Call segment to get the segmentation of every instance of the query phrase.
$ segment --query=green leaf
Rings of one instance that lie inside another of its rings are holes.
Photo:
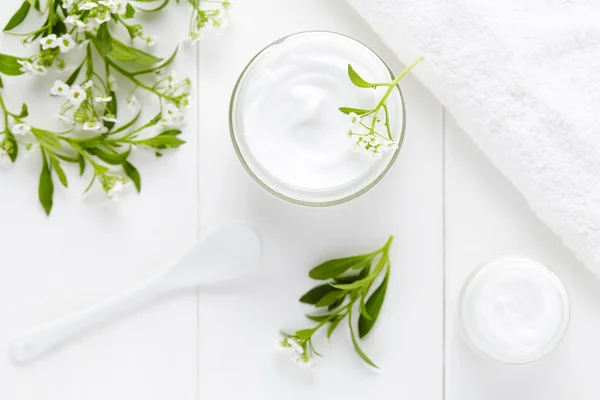
[[[379,368],[364,352],[359,345],[357,339],[356,340],[354,329],[352,323],[352,312],[350,309],[348,319],[352,342],[355,350],[358,355],[369,365],[373,367],[378,369]]]
[[[348,64],[348,75],[351,81],[355,86],[363,88],[371,88],[379,86],[379,85],[367,82],[356,72],[350,64]]]
[[[54,22],[51,32],[59,37],[67,33],[67,28],[65,24],[59,19],[55,19]]]
[[[366,336],[370,332],[378,317],[386,294],[390,271],[389,267],[384,279],[379,287],[375,290],[367,301],[365,307],[366,311],[371,318],[370,320],[361,315],[358,322],[358,327],[359,337],[362,338]]]
[[[331,260],[323,263],[314,268],[309,272],[309,276],[314,279],[320,280],[324,280],[336,277],[341,275],[366,257],[362,254],[361,256],[357,256],[338,259]]]
[[[313,321],[317,322],[321,322],[329,318],[330,316],[329,314],[323,315],[308,315],[307,313],[306,317]]]
[[[76,163],[78,162],[78,158],[76,157],[72,157],[65,155],[57,153],[56,153],[53,155],[64,161],[72,163]]]
[[[79,154],[78,159],[80,174],[81,177],[84,174],[86,166],[86,162],[85,159],[82,154]]]
[[[112,51],[113,47],[113,41],[110,34],[108,30],[108,24],[101,24],[96,36],[94,39],[94,42],[98,50],[103,57],[105,57]]]
[[[371,282],[372,278],[367,277],[362,279],[361,279],[349,284],[338,284],[332,283],[331,285],[336,288],[343,290],[347,290],[348,291],[363,287]]]
[[[181,131],[175,130],[164,132],[156,136],[150,138],[132,141],[130,143],[137,145],[146,146],[157,149],[173,148],[177,148],[186,143],[184,140],[177,138],[177,136]]]
[[[141,114],[141,109],[129,122],[115,130],[110,134],[115,134],[126,130],[135,124],[139,118]],[[159,112],[158,116],[161,117],[160,113]]]
[[[318,303],[324,296],[334,291],[338,290],[328,284],[317,286],[310,290],[305,294],[301,297],[299,301],[306,304],[310,304],[314,305]]]
[[[364,278],[365,277],[360,274],[354,274],[356,275],[351,275],[345,276],[334,278],[335,284],[350,284],[355,282]]]
[[[134,75],[141,75],[153,72],[159,69],[161,69],[166,67],[172,63],[176,56],[178,52],[178,48],[177,47],[168,59],[162,63],[156,66],[155,67],[137,71],[131,74]]]
[[[60,161],[55,157],[50,155],[50,159],[56,173],[62,185],[66,188],[68,187],[68,184],[66,175],[60,164]]]
[[[32,132],[35,136],[41,146],[48,149],[60,149],[61,145],[59,138],[52,132],[36,128],[32,128]]]
[[[23,102],[20,113],[18,116],[20,118],[24,118],[28,116],[28,108],[26,104],[24,103]]]
[[[112,37],[112,47],[110,51],[110,55],[117,60],[122,61],[132,61],[145,66],[150,66],[162,61],[162,58],[157,57],[153,55],[124,44],[116,39]]]
[[[135,8],[129,3],[127,3],[126,10],[124,16],[125,19],[129,19],[134,17],[133,16],[135,15]]]
[[[124,171],[129,178],[131,179],[135,186],[138,193],[141,192],[141,177],[139,173],[135,167],[130,163],[126,161],[126,162],[123,163],[123,167]]]
[[[5,27],[3,31],[9,31],[21,24],[26,17],[31,7],[30,1],[25,0],[20,7],[11,18]]]
[[[340,111],[345,114],[355,113],[360,116],[364,115],[365,114],[370,113],[374,110],[369,110],[356,108],[346,107],[340,107],[339,110]]]
[[[69,77],[65,83],[70,86],[73,85],[73,84],[77,78],[82,68],[85,61],[85,59],[73,72]]]
[[[332,304],[341,297],[346,295],[346,292],[341,290],[337,290],[327,294],[320,299],[315,305],[315,307],[323,307],[328,306]]]
[[[327,338],[329,339],[339,324],[342,320],[343,319],[334,319],[330,324],[327,331]]]
[[[21,71],[21,66],[18,61],[22,59],[13,56],[4,54],[0,54],[0,73],[11,76],[15,76],[22,75],[24,71]]]
[[[368,320],[372,320],[372,319],[367,310],[365,304],[365,298],[366,294],[362,296],[361,295],[360,303],[359,301],[360,316],[365,318]],[[359,337],[360,335],[360,330],[359,332]]]
[[[0,88],[4,88],[3,82],[1,78],[1,75],[0,77]]]
[[[303,329],[295,332],[295,335],[300,338],[305,339],[309,339],[312,335],[314,332],[314,330],[312,329]]]
[[[169,1],[170,0],[164,0],[160,5],[154,8],[148,9],[139,9],[145,12],[157,12],[163,9],[168,5]],[[141,0],[143,1],[145,0]]]
[[[116,94],[114,91],[110,91],[111,100],[107,103],[105,112],[105,116],[109,114],[112,114],[113,116],[117,116],[117,99]],[[104,121],[104,125],[108,130],[109,131],[115,126],[115,122],[109,121]]]
[[[38,193],[39,195],[39,200],[43,207],[47,215],[49,215],[51,211],[53,205],[53,201],[54,187],[50,170],[45,156],[43,151],[43,164],[41,173],[40,177]]]
[[[334,310],[343,304],[344,301],[346,296],[342,296],[333,303],[332,304],[328,306],[328,311],[332,311]]]
[[[128,149],[125,153],[109,153],[95,147],[94,147],[84,149],[89,153],[97,157],[108,164],[113,165],[120,165],[124,163],[128,158],[132,149]]]

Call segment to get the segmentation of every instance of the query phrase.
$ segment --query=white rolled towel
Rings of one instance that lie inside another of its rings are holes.
[[[440,100],[461,126],[493,162],[522,193],[538,216],[550,226],[585,264],[600,277],[600,0],[347,0],[405,64],[422,55],[427,59],[413,71]]]

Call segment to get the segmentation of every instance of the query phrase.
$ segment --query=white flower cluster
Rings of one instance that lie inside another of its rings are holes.
[[[231,4],[229,0],[207,2],[208,8],[201,9],[198,0],[195,0],[196,4],[195,5],[196,13],[192,16],[193,20],[190,26],[191,26],[188,39],[193,42],[197,41],[212,33],[219,34],[229,23],[226,13]],[[200,0],[200,5],[203,2]]]
[[[68,14],[64,22],[69,25],[75,27],[78,32],[93,32],[97,30],[101,24],[110,21],[112,15],[122,16],[126,13],[128,2],[125,0],[101,0],[97,1],[93,0],[63,0],[63,7]]]
[[[70,86],[60,80],[56,80],[49,92],[55,96],[64,97],[66,100],[62,107],[61,113],[57,117],[63,121],[71,125],[76,125],[84,131],[91,131],[101,133],[105,133],[107,130],[102,121],[114,122],[118,122],[115,116],[111,114],[105,115],[99,118],[95,106],[105,104],[112,101],[112,96],[103,92],[94,97],[90,97],[93,89],[97,90],[92,81],[88,81],[80,85],[74,84]],[[72,118],[66,115],[68,111],[73,111]]]
[[[306,352],[304,348],[295,338],[289,337],[284,337],[276,343],[276,350],[286,353],[290,353],[292,355],[291,359],[299,366],[303,368],[312,368],[314,365],[310,356]]]
[[[348,137],[354,146],[354,148],[361,151],[365,151],[372,156],[378,158],[382,157],[386,153],[398,149],[398,142],[386,138],[376,133],[369,131],[365,131],[365,125],[361,122],[361,118],[358,114],[351,112],[349,114],[351,126],[347,132]]]
[[[124,177],[120,175],[115,175],[106,173],[98,177],[105,192],[107,197],[111,200],[117,202],[125,191],[127,189],[131,186],[131,181]]]
[[[187,77],[179,78],[174,70],[167,76],[159,78],[157,85],[158,89],[164,92],[165,98],[167,98],[162,107],[162,114],[161,123],[163,127],[177,128],[183,126],[186,122],[185,118],[187,109],[190,105],[190,96],[191,80]]]
[[[26,61],[20,60],[16,61],[21,65],[20,71],[26,73],[31,73],[37,75],[46,75],[48,71],[47,72],[47,67],[43,64],[41,60],[36,58],[32,61]]]

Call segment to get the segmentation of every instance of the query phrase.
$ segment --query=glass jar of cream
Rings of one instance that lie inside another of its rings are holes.
[[[569,299],[565,287],[555,274],[542,264],[523,257],[512,256],[497,259],[486,264],[473,273],[465,285],[460,298],[458,315],[461,329],[467,341],[478,351],[499,361],[510,364],[527,364],[537,361],[555,348],[566,332],[570,315]]]
[[[387,88],[360,88],[353,85],[348,76],[349,63],[366,80],[372,82],[391,82],[394,78],[392,72],[378,55],[360,42],[340,34],[328,32],[313,31],[294,34],[276,41],[257,54],[243,71],[234,89],[230,106],[230,129],[234,147],[241,162],[253,179],[272,194],[291,202],[305,205],[320,206],[339,204],[365,193],[384,176],[398,156],[399,148],[388,152],[379,159],[356,151],[348,138],[349,116],[338,111],[338,107],[375,108]],[[402,144],[405,116],[403,98],[397,86],[387,101],[391,122],[390,130],[395,141]]]

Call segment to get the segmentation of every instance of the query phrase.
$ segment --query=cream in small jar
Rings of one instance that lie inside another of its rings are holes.
[[[522,257],[506,257],[488,263],[475,273],[465,286],[460,300],[459,315],[463,331],[468,340],[480,351],[498,360],[513,364],[523,364],[535,361],[552,351],[565,333],[569,319],[569,301],[566,290],[556,275],[540,263]]]
[[[376,182],[388,169],[397,152],[393,150],[378,159],[355,150],[347,135],[350,118],[337,109],[344,106],[367,109],[375,108],[388,88],[367,89],[354,86],[348,78],[348,64],[352,65],[364,79],[374,82],[390,82],[393,78],[386,64],[371,50],[359,42],[342,35],[328,32],[304,32],[286,37],[268,47],[256,56],[241,76],[232,98],[231,119],[232,134],[238,155],[255,180],[279,196],[295,202],[314,204],[333,203],[355,195]],[[387,103],[391,115],[393,138],[398,141],[404,122],[404,111],[399,90],[394,90]]]

